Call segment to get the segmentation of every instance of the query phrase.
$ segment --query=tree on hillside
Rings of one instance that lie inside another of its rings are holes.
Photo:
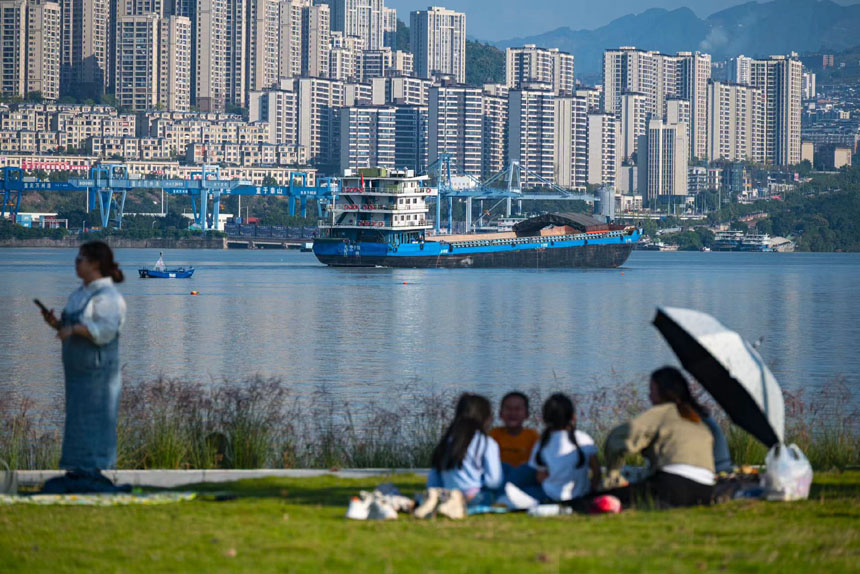
[[[410,51],[410,31],[408,26],[403,21],[398,19],[397,24],[395,46],[395,50]]]
[[[493,46],[467,40],[466,45],[466,84],[479,86],[485,83],[505,83],[505,53]]]

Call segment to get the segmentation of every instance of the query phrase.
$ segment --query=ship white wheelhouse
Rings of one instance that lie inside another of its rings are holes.
[[[410,171],[396,171],[379,168],[359,169],[357,174],[347,173],[342,180],[340,192],[334,204],[328,206],[325,219],[320,221],[320,227],[328,230],[329,237],[340,237],[351,240],[398,244],[421,240],[432,225],[427,216],[429,209],[426,199],[437,196],[437,189],[429,185],[430,176],[416,176]]]

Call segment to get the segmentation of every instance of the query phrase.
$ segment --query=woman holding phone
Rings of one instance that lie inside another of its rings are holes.
[[[76,275],[84,282],[70,297],[60,319],[40,304],[45,321],[56,330],[62,343],[62,356],[65,378],[65,394],[66,414],[60,467],[67,470],[67,475],[47,481],[42,492],[53,493],[94,492],[110,492],[121,490],[100,472],[115,467],[117,445],[116,426],[121,384],[118,337],[125,320],[126,303],[114,284],[123,282],[123,276],[109,246],[100,240],[82,244],[75,260]]]

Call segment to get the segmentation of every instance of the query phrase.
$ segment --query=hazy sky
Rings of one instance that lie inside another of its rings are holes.
[[[426,0],[386,0],[386,5],[397,9],[399,18],[409,25],[409,11],[427,8],[431,5],[443,6],[450,9],[467,12],[467,32],[469,36],[485,40],[499,40],[542,33],[565,25],[573,29],[592,29],[603,25],[618,17],[633,13],[640,13],[649,8],[656,7],[671,9],[687,6],[699,16],[704,17],[730,6],[747,2],[747,0],[541,0],[440,0],[433,2]],[[835,0],[841,4],[857,4],[860,0]]]

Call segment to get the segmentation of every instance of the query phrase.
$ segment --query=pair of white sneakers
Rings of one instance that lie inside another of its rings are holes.
[[[422,495],[423,499],[414,512],[414,516],[420,519],[430,518],[438,514],[453,519],[457,520],[465,518],[467,514],[467,503],[462,491],[454,489],[430,488]]]
[[[386,494],[379,490],[374,490],[373,492],[361,491],[358,497],[351,498],[345,518],[356,520],[390,520],[397,519],[399,512],[411,512],[416,503],[407,497],[397,494]]]

